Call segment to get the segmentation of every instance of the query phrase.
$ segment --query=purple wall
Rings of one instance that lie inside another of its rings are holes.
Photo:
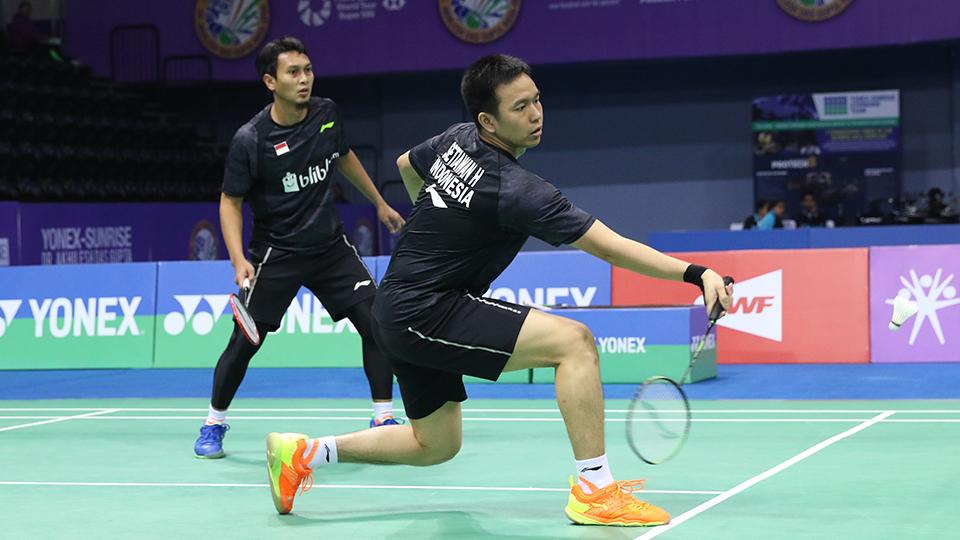
[[[307,43],[318,75],[343,75],[461,68],[484,53],[501,52],[516,54],[535,64],[587,61],[767,53],[922,42],[960,38],[960,3],[953,0],[926,0],[917,3],[900,0],[854,0],[847,9],[832,19],[815,23],[798,20],[785,13],[774,0],[735,3],[712,0],[685,0],[650,2],[627,0],[599,2],[572,0],[523,1],[516,23],[501,39],[486,45],[471,45],[453,36],[443,25],[437,3],[431,0],[406,0],[399,10],[387,10],[381,0],[362,3],[372,6],[365,15],[349,9],[360,2],[339,0],[314,0],[309,4],[317,11],[330,4],[331,10],[320,26],[307,26],[301,22],[300,1],[270,1],[270,23],[266,39],[293,34]],[[67,21],[68,51],[92,65],[98,73],[108,74],[110,32],[116,25],[150,23],[160,28],[160,55],[208,54],[213,62],[214,78],[226,80],[255,80],[252,53],[236,60],[222,60],[209,54],[198,38],[193,24],[197,0],[171,0],[164,2],[131,2],[127,0],[72,0]]]

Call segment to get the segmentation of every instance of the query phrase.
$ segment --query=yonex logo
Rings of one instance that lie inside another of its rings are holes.
[[[403,8],[406,4],[406,0],[383,0],[382,4],[385,9],[389,11],[397,11]]]
[[[782,270],[777,270],[737,283],[732,305],[727,315],[718,321],[717,325],[782,343],[783,299]],[[703,305],[703,298],[700,294],[693,303],[697,305]]]
[[[69,336],[95,336],[99,337],[132,335],[137,336],[141,334],[136,319],[136,312],[142,301],[142,297],[136,296],[131,298],[119,297],[63,298],[28,299],[28,304],[34,318],[34,337],[44,337],[45,328],[53,338],[63,338]]]
[[[22,300],[0,300],[0,337],[3,336],[15,317],[22,303]]]
[[[504,287],[500,287],[490,291],[485,295],[495,299],[517,304],[533,306],[569,306],[586,307],[591,305],[597,292],[597,287],[588,287],[584,288],[574,287],[539,287],[531,289],[525,288],[513,289]]]
[[[909,274],[909,281],[906,276],[900,276],[900,281],[903,286],[897,295],[915,301],[920,308],[914,320],[908,344],[914,345],[922,328],[928,321],[941,346],[947,342],[939,318],[938,311],[960,304],[960,299],[957,298],[957,289],[950,284],[954,277],[954,273],[941,280],[944,269],[938,268],[934,276],[927,274],[918,277],[916,270],[910,269]],[[884,301],[891,306],[895,300],[891,298]]]
[[[208,335],[213,329],[215,324],[222,316],[229,302],[229,295],[174,295],[174,299],[180,306],[182,311],[168,313],[164,319],[163,326],[166,333],[170,335],[180,335],[184,330],[189,322],[194,332],[199,335]],[[198,312],[201,301],[205,301],[211,310]]]

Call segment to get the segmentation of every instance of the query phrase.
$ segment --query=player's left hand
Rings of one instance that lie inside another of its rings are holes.
[[[384,203],[377,207],[377,212],[378,218],[387,228],[392,233],[397,233],[405,223],[405,221],[402,216],[386,203]]]
[[[707,313],[711,313],[715,302],[720,301],[722,308],[720,317],[724,316],[732,303],[733,285],[725,285],[722,277],[712,270],[708,269],[701,276]]]

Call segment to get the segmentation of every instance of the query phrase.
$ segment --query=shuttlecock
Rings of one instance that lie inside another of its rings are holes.
[[[897,296],[894,300],[893,305],[893,311],[891,320],[888,325],[889,330],[899,330],[903,323],[918,312],[919,308],[918,304],[901,296]]]

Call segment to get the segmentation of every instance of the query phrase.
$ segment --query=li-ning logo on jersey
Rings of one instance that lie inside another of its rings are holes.
[[[437,157],[430,170],[430,176],[437,181],[427,187],[426,192],[430,195],[435,208],[448,208],[436,190],[442,190],[457,202],[469,209],[474,193],[473,188],[486,172],[467,155],[457,143],[453,142],[447,151]]]
[[[331,164],[340,157],[339,152],[335,152],[330,157],[326,158],[323,167],[319,165],[314,165],[308,168],[307,174],[297,174],[292,172],[288,172],[283,176],[282,180],[284,192],[288,193],[297,192],[310,185],[325,181],[328,175]]]

